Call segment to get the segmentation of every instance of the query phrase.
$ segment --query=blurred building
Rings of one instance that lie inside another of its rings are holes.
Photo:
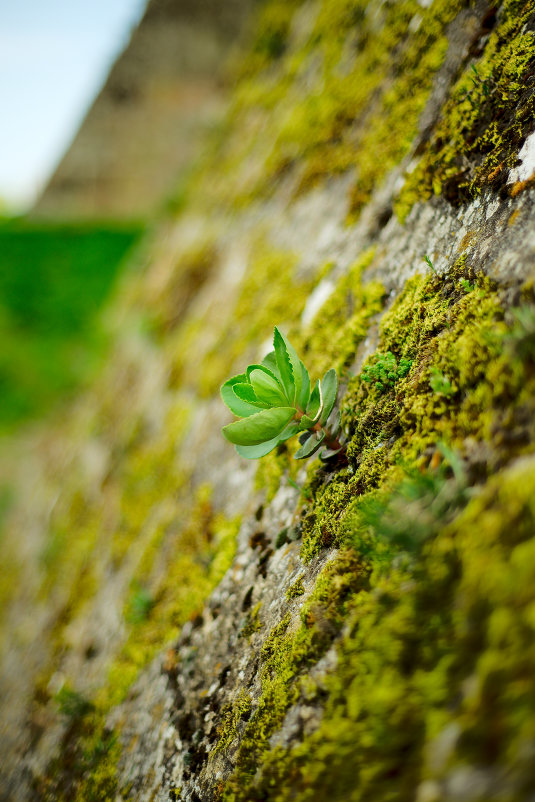
[[[73,141],[48,183],[32,212],[34,217],[56,219],[142,218],[150,215],[176,186],[181,171],[187,169],[194,158],[204,133],[220,119],[223,103],[222,68],[230,50],[239,38],[254,0],[150,0],[145,13],[126,48],[112,68],[105,84],[89,111]]]

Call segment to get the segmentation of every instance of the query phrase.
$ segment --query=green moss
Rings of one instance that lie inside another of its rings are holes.
[[[535,665],[533,642],[533,556],[535,548],[535,471],[532,460],[492,480],[451,523],[441,524],[416,561],[398,561],[387,569],[374,551],[366,553],[371,570],[369,586],[353,597],[346,616],[346,631],[337,645],[338,660],[333,672],[320,680],[325,702],[317,728],[289,750],[278,746],[263,754],[257,773],[231,780],[225,799],[311,802],[317,799],[364,802],[381,799],[412,800],[419,783],[425,778],[442,779],[450,769],[468,765],[497,767],[513,776],[518,788],[528,789],[533,781],[533,766],[518,758],[532,741],[535,700],[531,678]],[[433,761],[431,744],[451,724],[459,733],[441,768]],[[503,799],[524,798],[520,790],[505,795]]]
[[[469,59],[441,112],[440,120],[426,145],[419,164],[407,177],[396,205],[397,214],[403,219],[417,200],[426,200],[434,194],[442,194],[449,201],[456,204],[477,196],[485,186],[497,189],[503,186],[525,138],[533,126],[534,102],[530,82],[534,59],[533,50],[535,34],[532,21],[534,6],[533,0],[505,0],[498,4],[496,23],[480,57],[474,61]],[[495,21],[491,13],[490,25]]]
[[[230,565],[234,556],[236,537],[240,522],[239,518],[229,520],[213,511],[210,499],[211,489],[202,485],[197,492],[197,497],[187,516],[178,530],[168,529],[162,541],[149,544],[153,560],[167,554],[165,574],[148,572],[134,576],[133,582],[142,583],[152,603],[142,619],[133,621],[131,617],[131,598],[126,604],[125,615],[130,624],[128,637],[109,669],[108,682],[97,694],[98,703],[105,709],[121,702],[139,672],[162,646],[177,636],[182,625],[189,619],[200,613],[203,604],[213,588],[218,584]],[[144,565],[148,564],[145,554]]]
[[[279,180],[291,173],[294,192],[306,191],[318,181],[354,169],[356,178],[351,189],[351,216],[355,219],[386,175],[416,147],[415,154],[421,157],[416,169],[412,163],[394,210],[403,220],[414,203],[440,193],[455,205],[477,195],[483,187],[501,188],[531,127],[534,113],[530,79],[533,63],[532,0],[503,0],[482,17],[460,74],[456,79],[433,130],[421,144],[417,140],[420,121],[448,48],[448,26],[469,3],[464,0],[437,0],[425,8],[415,0],[383,3],[379,8],[365,0],[321,0],[313,13],[296,15],[294,5],[282,9],[279,2],[267,3],[257,42],[280,41],[280,47],[273,50],[255,46],[241,59],[244,65],[223,138],[199,185],[198,195],[206,203],[236,207],[272,193]],[[529,180],[513,189],[514,195],[530,186]]]
[[[38,789],[45,789],[43,798],[98,800],[110,798],[115,781],[114,767],[119,754],[119,743],[104,727],[105,716],[111,707],[121,702],[140,671],[164,644],[176,637],[182,625],[201,610],[204,601],[223,576],[233,560],[239,519],[229,520],[213,510],[211,499],[212,491],[208,485],[200,485],[191,500],[189,485],[184,484],[177,505],[171,505],[144,541],[144,550],[137,543],[137,571],[132,569],[131,592],[125,600],[124,621],[127,637],[109,666],[106,684],[96,690],[91,700],[90,715],[75,715],[76,727],[68,730],[69,746],[62,756],[49,765],[44,776],[39,778]],[[66,628],[82,605],[90,603],[96,587],[84,588],[79,576],[73,575],[69,599],[62,608],[50,637],[55,650],[54,662],[63,651]],[[156,476],[151,478],[151,487],[146,486],[145,462],[142,452],[133,452],[141,457],[141,480],[147,492],[137,513],[146,517],[148,508],[153,510],[161,492],[166,499],[170,490],[167,475],[164,482]],[[141,504],[137,482],[132,489],[127,482],[123,499],[125,511],[132,513],[136,501]],[[134,516],[131,521],[127,548],[123,560],[134,546],[134,532],[138,519]],[[82,558],[72,545],[69,560]],[[66,565],[64,556],[60,559],[60,565]],[[85,523],[85,518],[79,518],[78,525]],[[161,567],[161,560],[165,560],[165,572]],[[61,570],[54,563],[54,571]],[[39,683],[46,686],[46,678]]]
[[[99,802],[114,798],[117,791],[117,765],[120,755],[120,747],[116,733],[106,728],[103,711],[88,703],[81,705],[79,701],[73,706],[72,699],[80,696],[71,691],[71,704],[63,713],[68,720],[57,757],[50,762],[44,775],[36,774],[33,780],[32,789],[35,799],[44,802],[51,800],[59,802]]]
[[[284,46],[270,57],[265,49],[260,58],[254,48],[245,63],[232,110],[225,141],[218,153],[218,163],[206,174],[204,195],[238,206],[271,192],[279,177],[291,171],[296,192],[305,191],[321,179],[357,168],[352,194],[352,215],[357,214],[386,174],[407,154],[418,131],[419,120],[448,47],[445,30],[465,3],[441,0],[424,9],[416,0],[372,6],[365,0],[324,0],[306,15],[294,15],[294,24],[289,23],[290,7],[281,11],[279,2],[267,3],[266,15],[280,21]]]
[[[250,80],[279,60],[287,48],[291,24],[296,11],[302,3],[302,0],[272,0],[261,9],[257,19],[253,38],[248,55],[245,59],[241,58],[231,65],[230,69],[234,68],[234,79],[240,81]]]
[[[379,386],[364,379],[377,364],[378,355],[371,355],[361,375],[350,380],[342,405],[343,421],[350,434],[348,449],[349,468],[336,474],[325,484],[323,474],[314,471],[307,487],[314,498],[304,517],[302,555],[307,561],[323,548],[341,542],[344,518],[353,501],[376,488],[387,488],[400,480],[406,467],[425,468],[435,456],[439,443],[444,442],[464,453],[478,443],[492,455],[492,465],[499,465],[531,449],[535,436],[533,424],[535,389],[532,356],[512,355],[512,346],[506,345],[518,327],[513,318],[508,327],[497,287],[481,276],[475,277],[461,260],[446,279],[435,276],[417,277],[408,282],[403,292],[382,319],[378,354],[391,353],[397,364],[412,362],[411,370],[392,384]],[[433,392],[431,383],[438,374],[447,378],[448,392]],[[488,465],[474,468],[477,476],[493,468]],[[474,289],[466,294],[462,280],[472,282]]]
[[[351,599],[366,584],[367,576],[356,556],[349,552],[341,552],[323,571],[318,579],[315,589],[301,609],[301,622],[294,622],[289,613],[274,627],[265,640],[261,651],[262,665],[261,671],[262,693],[244,729],[236,762],[236,769],[223,794],[224,800],[246,799],[245,794],[262,756],[268,748],[270,737],[280,725],[289,706],[298,700],[302,691],[301,680],[305,680],[308,667],[317,661],[325,652],[339,631]],[[236,720],[240,698],[227,717],[231,723]],[[228,732],[222,731],[220,740],[225,746],[231,741]],[[222,751],[217,744],[216,751]]]
[[[245,722],[249,719],[252,708],[252,702],[250,697],[244,689],[238,694],[236,699],[233,704],[228,706],[221,711],[221,722],[218,729],[219,737],[213,751],[214,756],[224,751],[232,744],[234,740],[243,730],[245,726]]]
[[[262,624],[260,620],[259,613],[262,605],[260,601],[253,609],[248,612],[243,624],[238,634],[239,637],[244,638],[250,638],[252,634],[262,629]]]
[[[448,48],[446,28],[466,3],[449,1],[432,3],[429,8],[423,10],[420,4],[393,4],[385,26],[390,41],[378,42],[376,46],[384,46],[387,61],[383,87],[379,101],[366,122],[355,159],[357,170],[357,179],[352,190],[352,212],[354,217],[360,211],[370,198],[374,188],[392,168],[399,164],[409,151],[418,131],[418,125],[431,91],[434,77],[442,64]],[[414,31],[409,33],[411,26],[416,19],[419,23]]]
[[[287,590],[286,595],[287,601],[298,597],[304,594],[305,590],[303,584],[303,579],[304,578],[300,577]]]

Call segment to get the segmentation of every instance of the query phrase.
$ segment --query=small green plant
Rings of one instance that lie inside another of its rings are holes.
[[[308,371],[289,342],[275,326],[273,344],[274,348],[260,364],[249,365],[246,372],[229,379],[221,388],[222,399],[229,409],[241,419],[223,427],[222,433],[236,448],[239,455],[251,459],[260,458],[293,436],[299,434],[300,449],[293,456],[297,459],[303,459],[316,453],[321,446],[325,446],[320,456],[324,460],[342,451],[344,444],[340,436],[340,413],[333,423],[328,423],[337,397],[338,379],[335,370],[331,369],[312,388]]]
[[[481,89],[486,99],[490,98],[491,90],[491,83],[490,79],[482,79],[475,65],[473,63],[470,65],[473,75],[469,77],[474,87],[470,90],[465,90],[461,98],[469,101],[473,108],[479,110],[481,103],[477,90]]]
[[[470,283],[468,279],[461,279],[460,283],[463,290],[467,293],[471,292],[475,289],[475,285]]]
[[[451,396],[456,392],[456,388],[452,384],[449,379],[436,368],[431,368],[430,373],[430,386],[433,392],[437,394],[441,394],[447,397]]]
[[[402,357],[398,362],[392,352],[389,351],[385,353],[380,352],[374,355],[373,360],[364,367],[362,374],[362,380],[367,383],[374,383],[376,389],[380,392],[394,385],[397,380],[406,376],[412,365],[412,360]]]
[[[437,271],[428,255],[424,255],[422,258],[430,268],[435,275],[438,275]]]

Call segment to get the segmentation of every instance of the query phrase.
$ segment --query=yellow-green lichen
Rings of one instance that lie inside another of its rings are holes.
[[[386,387],[363,381],[367,368],[377,359],[373,355],[365,365],[363,374],[351,380],[342,403],[343,419],[351,437],[348,447],[349,468],[336,474],[326,485],[318,472],[311,477],[309,488],[316,498],[304,516],[302,556],[307,560],[325,546],[338,542],[344,517],[352,500],[374,489],[399,480],[407,466],[426,466],[442,441],[464,452],[483,448],[494,466],[530,449],[535,438],[533,424],[535,388],[531,355],[514,354],[507,344],[508,333],[515,330],[514,320],[507,326],[498,288],[485,278],[474,276],[462,260],[447,278],[428,276],[413,278],[382,320],[379,353],[393,353],[396,360],[408,360],[412,365],[408,374]],[[432,391],[434,371],[447,378],[449,393]],[[482,465],[473,469],[476,475],[491,469]]]
[[[289,613],[274,627],[265,640],[261,650],[262,666],[262,693],[244,729],[236,761],[236,769],[223,794],[223,799],[233,800],[245,792],[263,754],[268,748],[270,737],[281,723],[289,706],[298,700],[301,693],[301,679],[305,680],[308,667],[319,659],[325,652],[339,631],[351,600],[367,583],[367,573],[354,553],[343,552],[327,565],[319,577],[314,590],[301,609],[301,620],[293,623]],[[237,710],[242,701],[240,696],[227,716],[233,734],[236,728],[231,724],[237,719]],[[220,734],[220,742],[226,745],[231,738],[224,728]],[[220,748],[216,745],[216,753]]]
[[[533,567],[535,512],[535,471],[532,459],[491,480],[453,521],[439,529],[416,558],[385,567],[371,550],[365,557],[372,569],[368,588],[354,596],[346,617],[345,633],[337,645],[338,658],[333,672],[320,680],[325,700],[317,728],[289,750],[278,746],[263,754],[255,774],[240,775],[240,786],[233,778],[224,797],[235,802],[260,800],[309,802],[327,797],[342,802],[371,802],[378,799],[412,800],[419,783],[430,778],[438,784],[459,767],[499,768],[509,778],[502,799],[521,799],[534,780],[532,763],[521,758],[534,736],[535,697],[531,680],[535,668]],[[443,760],[434,759],[433,745],[447,732],[456,734]]]
[[[244,67],[231,112],[231,122],[215,168],[206,173],[204,193],[238,205],[271,191],[278,178],[292,172],[295,191],[302,192],[322,178],[355,169],[356,177],[352,191],[352,214],[359,212],[383,177],[406,156],[418,131],[419,119],[429,97],[435,74],[442,64],[448,47],[447,26],[467,3],[438,0],[426,8],[414,0],[384,3],[378,7],[363,0],[325,0],[296,13],[290,24],[288,7],[283,11],[284,46],[270,59],[252,52],[250,68]],[[280,3],[269,3],[265,14],[280,17]]]
[[[288,589],[286,595],[287,601],[298,597],[304,594],[305,590],[303,584],[303,577],[299,577]]]
[[[532,85],[534,49],[533,11],[535,7],[532,0],[505,0],[489,10],[479,35],[489,38],[483,50],[469,55],[465,68],[442,109],[440,120],[426,145],[420,161],[407,177],[396,205],[397,214],[403,219],[416,200],[427,200],[434,194],[443,194],[446,199],[455,204],[474,197],[485,187],[500,189],[505,183],[526,135],[532,132],[534,111]]]
[[[247,614],[243,623],[239,631],[238,636],[242,638],[250,638],[252,634],[262,629],[262,624],[260,620],[259,613],[262,605],[259,601]]]

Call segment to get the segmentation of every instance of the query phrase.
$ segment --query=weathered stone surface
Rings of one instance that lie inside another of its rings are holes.
[[[3,542],[17,586],[8,588],[2,687],[4,703],[5,799],[274,800],[471,800],[531,800],[534,734],[535,364],[533,187],[530,182],[535,17],[530,3],[481,4],[338,2],[268,4],[240,80],[220,148],[200,172],[181,215],[164,221],[143,247],[146,267],[128,276],[115,301],[115,345],[103,376],[61,421],[27,437],[33,455],[19,455],[18,496]],[[273,324],[284,327],[316,377],[334,365],[342,376],[339,403],[348,440],[347,463],[295,465],[291,443],[256,464],[239,458],[219,433],[228,418],[218,396],[219,383],[266,353]],[[421,175],[421,197],[414,197],[414,175]],[[353,120],[362,92],[368,106]],[[445,132],[449,131],[452,153],[443,153]],[[13,472],[13,456],[1,469]]]

